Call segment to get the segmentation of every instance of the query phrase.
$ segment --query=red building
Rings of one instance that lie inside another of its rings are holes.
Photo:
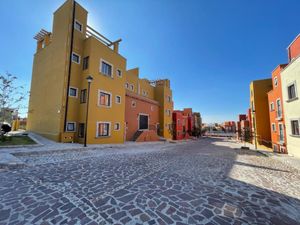
[[[194,130],[195,124],[195,118],[191,108],[185,108],[183,111],[179,110],[177,110],[173,111],[172,117],[173,121],[173,139],[176,140],[188,139],[191,137]]]
[[[226,132],[231,133],[235,133],[236,131],[236,123],[233,121],[225,121],[223,125],[223,127],[225,131]]]
[[[271,135],[272,143],[272,147],[274,152],[287,153],[286,144],[286,136],[284,115],[283,102],[281,82],[281,71],[288,65],[286,64],[281,64],[276,67],[272,73],[272,82],[273,86],[272,90],[268,92],[269,111]],[[293,55],[291,52],[289,49],[289,53]]]

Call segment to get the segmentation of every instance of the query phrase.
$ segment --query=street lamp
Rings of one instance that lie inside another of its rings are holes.
[[[254,116],[255,114],[255,110],[252,110],[252,114],[253,122],[254,122],[253,124],[254,132],[255,144],[255,148],[257,151],[257,145],[256,130],[256,121]]]
[[[86,141],[87,143],[87,138],[88,122],[88,115],[89,103],[90,87],[92,80],[93,82],[93,78],[90,74],[86,79],[88,83],[87,99],[86,117],[85,126],[85,130],[84,143],[84,147],[87,147]]]

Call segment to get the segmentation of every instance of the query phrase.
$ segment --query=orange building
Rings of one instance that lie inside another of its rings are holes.
[[[288,65],[286,64],[280,64],[273,70],[272,75],[272,86],[273,86],[272,90],[268,92],[269,111],[270,123],[271,133],[272,147],[275,152],[287,153],[286,144],[286,136],[283,105],[282,95],[281,76],[281,71]]]
[[[139,69],[137,68],[126,71],[125,96],[125,137],[126,141],[135,141],[139,142],[144,141],[157,141],[162,137],[166,139],[171,139],[172,127],[172,113],[173,109],[172,92],[170,85],[170,81],[166,79],[162,80],[151,81],[139,78]]]

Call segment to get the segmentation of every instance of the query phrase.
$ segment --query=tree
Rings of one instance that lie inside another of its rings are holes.
[[[18,111],[21,107],[22,102],[23,102],[27,95],[25,91],[23,86],[19,86],[16,84],[17,78],[17,77],[9,73],[4,74],[6,75],[0,75],[0,121],[1,123],[6,122],[11,123],[12,119],[12,115],[13,111]]]

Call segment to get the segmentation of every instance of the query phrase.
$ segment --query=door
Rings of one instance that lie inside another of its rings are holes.
[[[145,130],[149,129],[149,116],[147,115],[140,114],[139,117],[139,129],[141,130]]]

